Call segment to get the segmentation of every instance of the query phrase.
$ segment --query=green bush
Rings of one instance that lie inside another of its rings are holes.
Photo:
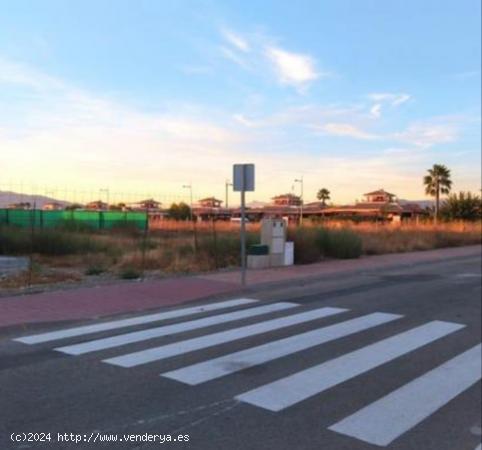
[[[330,230],[327,236],[325,244],[324,253],[326,256],[339,259],[351,259],[360,257],[363,251],[362,240],[359,236],[352,231],[347,229],[343,229],[339,230]]]
[[[0,230],[0,254],[27,254],[32,252],[38,254],[56,256],[74,254],[93,253],[105,251],[112,251],[113,246],[107,243],[102,243],[88,235],[63,231],[58,229],[36,230],[32,234],[31,230],[23,229],[12,227],[2,227]]]
[[[125,279],[139,279],[141,276],[141,272],[136,269],[132,267],[126,267],[121,270],[119,274],[120,278]]]
[[[321,235],[318,228],[306,227],[300,227],[298,228],[289,230],[288,239],[294,241],[294,260],[295,264],[310,264],[319,261],[322,255],[320,248],[321,244],[320,241]]]
[[[105,272],[105,268],[103,266],[97,265],[90,265],[85,271],[85,275],[92,276],[99,275]]]
[[[299,227],[294,229],[290,229],[288,235],[288,239],[294,241],[294,256],[296,264],[307,264],[316,262],[325,257],[341,259],[358,258],[362,253],[362,240],[357,234],[350,230],[346,229],[342,229],[338,230],[319,227]]]

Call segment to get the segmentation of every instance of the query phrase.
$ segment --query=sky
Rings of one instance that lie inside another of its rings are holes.
[[[423,175],[435,162],[450,167],[455,190],[480,191],[481,178],[481,0],[306,0],[292,1],[175,0],[97,0],[69,1],[0,0],[0,189],[21,184],[26,190],[63,189],[65,197],[70,192],[108,188],[111,192],[152,193],[165,199],[188,195],[182,186],[191,183],[195,198],[212,195],[224,200],[225,182],[230,179],[233,163],[256,163],[256,189],[247,199],[265,201],[277,194],[288,192],[300,193],[301,185],[293,180],[303,178],[304,200],[313,201],[319,188],[328,188],[335,203],[352,202],[371,190],[383,188],[405,199],[424,199]]]

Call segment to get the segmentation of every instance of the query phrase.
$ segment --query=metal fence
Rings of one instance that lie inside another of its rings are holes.
[[[142,230],[146,230],[148,226],[148,216],[146,212],[116,211],[50,211],[34,209],[28,210],[0,209],[0,225],[11,225],[21,227],[33,227],[39,229],[53,228],[68,224],[74,224],[82,226],[86,226],[93,229],[110,229],[118,227],[130,227]]]

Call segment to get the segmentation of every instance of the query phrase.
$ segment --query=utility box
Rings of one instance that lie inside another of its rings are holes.
[[[289,266],[294,264],[294,242],[289,241],[285,243],[284,266]]]
[[[286,237],[287,230],[286,223],[283,219],[263,219],[261,223],[261,244],[268,246],[269,250],[270,267],[284,266]]]

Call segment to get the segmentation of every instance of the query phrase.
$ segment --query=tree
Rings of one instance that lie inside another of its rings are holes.
[[[424,178],[423,182],[425,186],[425,190],[426,194],[435,197],[435,221],[437,222],[439,216],[440,204],[440,194],[449,194],[452,184],[450,177],[450,170],[444,165],[434,164],[432,168],[428,170],[428,174]]]
[[[66,206],[65,209],[67,211],[73,211],[78,209],[82,209],[84,207],[81,204],[77,203],[73,203],[71,204]]]
[[[320,200],[324,206],[326,205],[326,201],[330,199],[330,192],[328,189],[324,188],[323,188],[318,191],[317,196],[318,200]]]
[[[175,220],[186,220],[190,218],[190,206],[183,202],[178,203],[180,204],[172,203],[168,211],[168,217]]]
[[[458,192],[460,193],[450,195],[442,205],[440,211],[441,217],[447,220],[480,220],[482,209],[481,198],[477,195],[470,192]]]
[[[109,205],[108,209],[112,211],[124,211],[126,207],[126,204],[121,202],[121,203],[110,205]]]

